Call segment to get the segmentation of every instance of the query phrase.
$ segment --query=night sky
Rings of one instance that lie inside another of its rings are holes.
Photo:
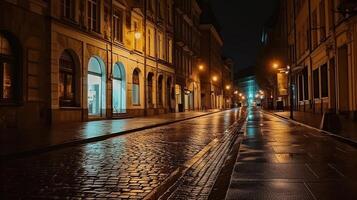
[[[242,69],[255,64],[256,55],[258,51],[258,46],[260,39],[260,35],[264,24],[272,14],[276,0],[211,0],[213,10],[221,26],[221,31],[224,41],[224,46],[223,51],[225,56],[231,57],[235,62],[235,71]]]

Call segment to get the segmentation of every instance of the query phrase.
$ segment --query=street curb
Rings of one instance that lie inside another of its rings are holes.
[[[332,137],[337,140],[348,144],[352,146],[357,147],[357,141],[355,141],[351,139],[344,137],[340,135],[335,134],[321,129],[311,126],[295,120],[291,119],[287,117],[282,116],[269,111],[263,110],[261,111],[268,114],[269,114],[278,118],[280,118],[298,125],[302,126],[315,130],[319,132],[321,132],[331,137]]]
[[[130,133],[144,130],[154,128],[171,124],[180,122],[210,115],[226,111],[228,110],[218,110],[220,111],[216,111],[207,113],[200,115],[185,118],[177,120],[169,121],[167,122],[154,124],[146,126],[118,132],[108,134],[94,137],[71,141],[59,144],[57,144],[41,148],[42,147],[35,149],[31,150],[27,150],[20,152],[12,153],[5,155],[1,155],[0,157],[0,161],[5,161],[33,155],[38,154],[44,153],[60,149],[74,146],[84,144],[101,141],[118,136]]]

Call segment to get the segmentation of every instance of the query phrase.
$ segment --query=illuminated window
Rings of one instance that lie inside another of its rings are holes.
[[[113,113],[124,113],[126,109],[126,96],[125,77],[125,71],[124,67],[122,63],[118,63],[114,65],[113,72],[113,98]]]
[[[14,66],[15,60],[11,47],[9,40],[6,39],[0,32],[0,87],[1,85],[0,92],[0,103],[4,103],[13,101],[15,97],[14,92],[15,94],[15,83],[14,85],[15,79],[15,75]]]
[[[68,51],[64,51],[61,56],[59,61],[60,65],[59,84],[59,100],[60,106],[74,106],[75,104],[75,64],[73,58]]]
[[[62,17],[69,19],[74,20],[75,6],[75,0],[61,0],[61,11]]]
[[[140,101],[140,85],[139,76],[139,72],[136,68],[133,73],[132,88],[132,104],[135,105],[139,105]]]
[[[88,26],[89,30],[90,30],[94,31],[99,32],[99,23],[100,17],[99,11],[100,5],[98,0],[88,0],[87,10],[88,20]]]
[[[134,49],[138,51],[142,51],[140,49],[139,43],[139,39],[135,38],[135,34],[133,38],[134,45]],[[133,20],[133,27],[132,27],[134,31],[140,31],[139,21],[137,20]]]

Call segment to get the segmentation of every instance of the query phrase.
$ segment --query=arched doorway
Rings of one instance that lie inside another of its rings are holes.
[[[113,99],[113,114],[125,113],[126,111],[126,84],[125,71],[124,67],[122,63],[117,63],[114,65],[113,72],[113,87],[112,91]]]
[[[169,112],[172,112],[172,109],[173,107],[171,103],[172,102],[171,98],[172,100],[172,88],[171,90],[172,86],[171,87],[172,83],[172,78],[170,77],[167,78],[166,89],[166,98],[167,106],[169,110]]]
[[[102,116],[105,112],[105,66],[103,62],[100,58],[96,57],[91,57],[88,64],[88,115],[91,116]]]
[[[154,74],[151,72],[149,72],[147,78],[147,96],[148,108],[152,108],[154,107],[153,102],[153,78]]]
[[[158,87],[157,85],[158,89],[157,91],[158,95],[157,94],[158,101],[158,106],[162,107],[163,105],[163,84],[164,86],[163,81],[163,75],[159,75],[158,78]]]

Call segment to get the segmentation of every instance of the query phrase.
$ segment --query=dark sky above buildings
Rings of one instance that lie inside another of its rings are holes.
[[[221,26],[221,31],[224,41],[224,46],[223,51],[225,56],[231,57],[235,62],[235,71],[242,69],[255,64],[256,55],[258,52],[258,48],[262,29],[265,23],[272,14],[277,0],[211,0],[211,4],[214,12]]]

